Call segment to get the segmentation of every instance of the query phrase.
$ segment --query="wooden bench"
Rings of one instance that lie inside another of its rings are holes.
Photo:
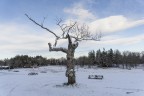
[[[98,79],[102,80],[103,79],[103,75],[90,75],[89,74],[88,79]]]

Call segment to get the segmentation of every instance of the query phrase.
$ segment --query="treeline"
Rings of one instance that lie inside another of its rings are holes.
[[[14,57],[9,59],[0,60],[0,66],[10,66],[10,68],[29,68],[41,66],[54,65],[61,65],[66,64],[66,59],[65,58],[57,59],[52,58],[50,59],[44,58],[46,57],[38,56],[33,57],[26,55],[18,55]]]
[[[86,66],[91,67],[95,66],[102,67],[120,67],[130,69],[132,67],[136,67],[140,64],[144,64],[144,52],[133,52],[127,51],[121,52],[118,50],[113,50],[111,49],[106,51],[105,49],[101,50],[100,49],[96,51],[93,51],[95,50],[89,52],[88,55],[89,56],[82,56],[74,59],[74,64],[82,66],[88,65]],[[0,60],[0,66],[10,66],[12,68],[27,68],[40,66],[55,65],[66,65],[66,61],[67,62],[65,58],[55,59],[54,58],[48,59],[44,57],[40,56],[30,57],[32,56],[24,55],[18,55],[14,57],[9,59]]]
[[[118,50],[113,50],[111,49],[106,51],[105,49],[101,50],[100,49],[96,51],[93,51],[95,50],[89,52],[88,55],[89,56],[84,56],[80,57],[76,60],[78,65],[85,66],[83,65],[88,65],[89,67],[93,66],[104,67],[120,67],[124,68],[129,69],[132,67],[136,67],[140,64],[144,64],[144,52],[133,52],[127,51],[121,52]]]

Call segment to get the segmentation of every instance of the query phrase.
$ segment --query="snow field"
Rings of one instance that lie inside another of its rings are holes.
[[[144,71],[141,69],[134,69],[130,70],[122,69],[111,68],[107,69],[103,69],[99,68],[95,69],[86,69],[82,68],[76,69],[76,76],[77,84],[73,86],[63,86],[63,83],[67,82],[67,78],[65,76],[65,72],[66,68],[61,66],[49,66],[45,67],[42,67],[34,69],[29,69],[31,68],[25,69],[14,69],[10,71],[6,70],[0,70],[0,96],[144,96]],[[104,79],[100,80],[94,79],[88,79],[88,75],[103,75]],[[39,74],[37,75],[29,75],[27,74],[31,72],[36,72]],[[18,70],[20,72],[14,72],[14,70]]]

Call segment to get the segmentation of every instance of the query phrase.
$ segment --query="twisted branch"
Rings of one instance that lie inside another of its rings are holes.
[[[61,48],[63,47],[57,48],[52,48],[51,43],[48,43],[49,49],[49,51],[61,51],[65,53],[66,53],[69,51],[65,48]]]
[[[27,18],[37,25],[46,30],[53,34],[56,38],[61,38],[54,33],[54,32],[47,28],[42,25],[44,24],[40,24],[38,23],[27,15],[28,14],[25,14]]]

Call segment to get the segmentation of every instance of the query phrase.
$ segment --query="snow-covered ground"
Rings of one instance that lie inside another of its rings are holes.
[[[144,70],[140,69],[134,69],[130,70],[122,69],[94,69],[86,69],[82,68],[76,69],[77,83],[77,85],[73,86],[63,86],[63,84],[68,80],[65,76],[65,67],[57,66],[46,66],[48,67],[44,67],[33,69],[14,69],[10,71],[6,70],[0,70],[0,96],[144,96]],[[91,79],[88,79],[88,75],[102,75],[105,77],[101,80]],[[38,72],[38,75],[29,75],[27,74],[31,72]],[[18,72],[13,72],[15,71],[20,71]],[[48,73],[43,73],[46,72]]]

